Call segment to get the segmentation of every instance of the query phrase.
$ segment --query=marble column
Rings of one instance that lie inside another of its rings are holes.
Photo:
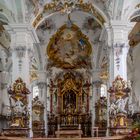
[[[109,81],[110,85],[111,85],[117,75],[119,75],[126,80],[127,80],[127,66],[126,59],[129,47],[128,42],[128,34],[132,28],[133,26],[133,24],[125,21],[121,21],[111,20],[110,24],[105,23],[104,25],[104,29],[102,33],[101,40],[105,41],[105,45],[108,46],[107,50],[108,48],[109,63],[109,73],[110,73],[109,77]]]
[[[44,106],[44,116],[45,130],[45,135],[47,138],[48,134],[48,119],[47,104],[47,77],[46,72],[40,72],[39,75],[39,81],[37,85],[38,85],[39,91],[39,99],[43,102]]]
[[[96,93],[96,89],[95,82],[93,82],[92,87],[92,137],[94,137],[94,134],[93,127],[95,127],[95,103]]]
[[[100,87],[101,83],[98,79],[97,81],[93,81],[92,86],[92,137],[94,137],[94,129],[93,129],[95,126],[96,113],[95,110],[95,104],[98,100],[100,97],[100,89],[101,85]]]
[[[128,34],[132,28],[132,24],[126,23],[128,22],[120,21],[111,21],[111,25],[113,37],[112,40],[113,40],[111,45],[110,52],[110,68],[111,66],[110,72],[111,70],[110,75],[110,83],[115,79],[117,75],[120,75],[123,79],[127,81],[127,62],[126,60],[129,47],[128,42]],[[115,72],[112,72],[113,71]]]

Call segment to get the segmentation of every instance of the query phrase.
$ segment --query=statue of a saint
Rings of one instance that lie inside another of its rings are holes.
[[[109,111],[111,116],[112,115],[116,115],[117,111],[117,105],[116,107],[115,103],[112,103],[110,106]]]
[[[14,110],[16,114],[21,114],[24,110],[24,104],[22,103],[23,102],[18,99],[15,104],[14,109]]]
[[[128,98],[128,97],[124,99],[121,98],[123,97],[118,97],[120,98],[116,101],[117,109],[117,113],[127,113],[127,111],[125,109]]]

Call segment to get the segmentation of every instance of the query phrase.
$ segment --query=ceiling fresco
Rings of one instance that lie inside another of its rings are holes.
[[[70,23],[63,25],[51,39],[47,47],[47,53],[49,60],[48,68],[53,66],[58,68],[69,69],[87,68],[91,68],[91,63],[90,56],[92,52],[92,48],[90,43],[89,42],[87,37],[81,32],[79,27],[74,24]]]
[[[34,12],[36,17],[35,18],[32,25],[34,25],[32,26],[36,28],[38,27],[40,23],[44,18],[45,17],[51,14],[56,12],[60,12],[62,14],[67,13],[65,14],[69,14],[73,12],[74,11],[82,11],[90,14],[95,16],[99,23],[102,25],[105,23],[105,19],[102,16],[95,8],[92,4],[88,2],[84,2],[83,0],[72,0],[68,1],[62,0],[53,0],[52,2],[48,3],[45,4],[40,12],[39,11],[39,7],[42,7],[39,3],[35,5],[38,5],[34,7],[37,7],[35,8],[37,12]]]
[[[83,25],[83,28],[89,30],[95,30],[97,28],[101,28],[101,25],[92,17],[87,17],[86,16],[85,21]]]

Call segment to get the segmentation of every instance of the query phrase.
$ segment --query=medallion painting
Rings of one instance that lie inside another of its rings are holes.
[[[69,69],[88,68],[90,69],[91,67],[91,61],[90,56],[92,52],[92,48],[86,36],[82,34],[82,33],[78,27],[74,24],[71,24],[70,28],[68,25],[63,25],[58,31],[50,40],[49,44],[47,48],[47,53],[49,58],[49,62],[48,67],[49,68],[53,66],[58,68]]]

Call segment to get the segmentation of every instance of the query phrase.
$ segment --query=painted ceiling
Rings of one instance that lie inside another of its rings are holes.
[[[66,23],[68,24],[63,25],[57,32],[50,40],[50,42],[47,47],[47,54],[49,57],[50,62],[48,66],[54,66],[59,67],[65,69],[69,69],[86,68],[91,68],[91,61],[90,56],[92,52],[92,47],[88,39],[81,31],[76,25],[72,24],[70,20]]]
[[[102,40],[102,32],[104,32],[104,28],[106,25],[106,23],[110,23],[111,20],[123,20],[128,21],[131,16],[134,12],[138,13],[135,7],[139,2],[139,0],[77,0],[0,0],[0,21],[4,21],[7,24],[19,24],[21,23],[26,24],[30,24],[33,28],[39,40],[38,44],[35,44],[33,53],[34,61],[32,62],[33,66],[31,69],[35,71],[42,69],[46,69],[53,66],[52,73],[58,69],[66,69],[64,70],[73,69],[80,69],[84,73],[88,69],[94,69],[95,71],[101,69],[104,71],[104,62],[107,67],[106,61],[108,61],[105,55],[107,54],[105,47],[104,40]],[[72,28],[67,27],[68,15],[70,14],[72,24]],[[7,33],[4,30],[1,36],[10,40]],[[57,44],[54,43],[57,36],[59,37]],[[76,35],[81,33],[80,37]],[[84,54],[82,49],[84,45]],[[57,52],[54,52],[56,48]],[[9,44],[7,45],[9,49]],[[5,39],[1,39],[2,41]]]

